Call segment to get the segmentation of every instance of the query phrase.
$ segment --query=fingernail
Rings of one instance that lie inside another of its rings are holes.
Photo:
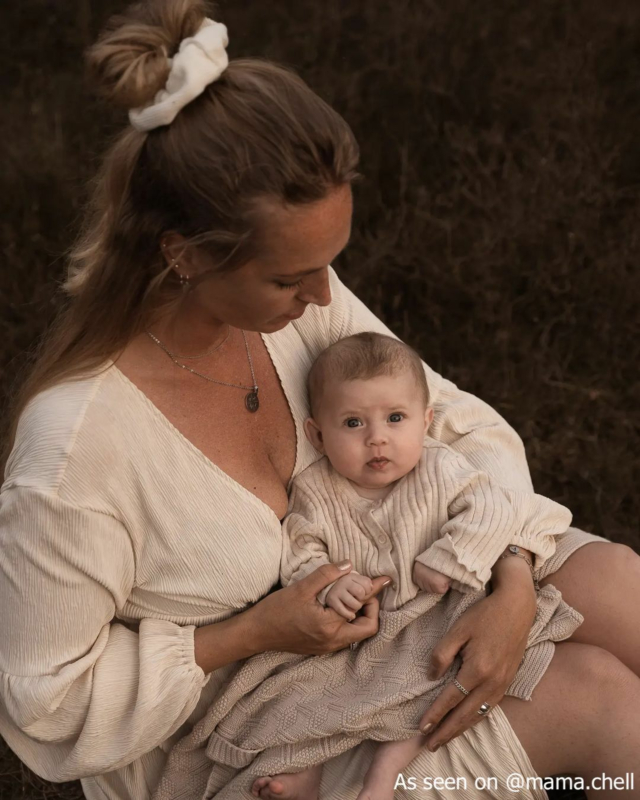
[[[439,748],[441,746],[439,742],[438,744],[432,745],[427,748],[432,752],[436,752]]]
[[[383,582],[382,586],[385,587],[391,583],[392,582],[391,579],[387,579],[387,580]]]
[[[349,560],[345,560],[338,563],[337,566],[340,570],[344,570],[348,569],[351,565],[351,563]]]
[[[421,732],[425,734],[433,727],[433,724],[431,723],[427,723],[421,728]]]

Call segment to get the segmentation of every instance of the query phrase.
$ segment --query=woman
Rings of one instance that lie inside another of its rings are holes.
[[[89,55],[93,72],[113,101],[130,110],[131,123],[107,153],[65,286],[69,297],[18,400],[0,507],[2,553],[0,732],[15,752],[42,777],[57,781],[81,778],[87,798],[150,798],[160,780],[170,750],[202,716],[240,659],[269,649],[311,654],[331,653],[376,633],[380,575],[363,616],[351,625],[315,602],[315,595],[344,571],[345,565],[327,566],[293,586],[275,592],[280,556],[280,528],[291,478],[316,458],[299,427],[307,413],[303,376],[317,352],[336,339],[362,329],[387,330],[343,285],[328,265],[347,244],[358,149],[345,122],[289,71],[259,60],[226,61],[226,30],[205,22],[206,9],[200,0],[161,0],[133,8],[111,22]],[[457,678],[467,694],[450,684],[426,714],[428,750],[412,764],[411,776],[466,776],[474,798],[473,776],[625,773],[632,769],[640,742],[634,711],[640,702],[640,651],[632,613],[640,599],[640,560],[630,549],[570,528],[534,576],[557,587],[586,620],[569,641],[558,644],[530,703],[502,695],[517,673],[537,606],[528,560],[536,555],[536,540],[514,540],[524,551],[495,564],[491,595],[471,608],[438,647],[433,666],[441,674],[459,651],[464,661]],[[532,492],[521,442],[510,427],[485,404],[427,368],[436,414],[431,432],[512,489]],[[355,798],[371,753],[366,744],[325,766],[320,797]],[[398,796],[425,797],[423,791],[406,788]],[[493,707],[488,716],[477,715],[483,702]],[[615,581],[615,597],[604,588]]]

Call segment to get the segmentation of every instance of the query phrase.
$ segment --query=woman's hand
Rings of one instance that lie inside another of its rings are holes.
[[[435,680],[446,671],[457,654],[461,656],[463,663],[455,679],[470,693],[465,696],[452,682],[445,687],[419,723],[422,731],[429,734],[426,745],[432,752],[484,718],[477,713],[483,702],[496,707],[511,683],[521,662],[536,611],[536,598],[528,566],[518,557],[503,559],[499,566],[500,580],[494,580],[493,593],[471,606],[438,643],[432,654],[429,677]],[[499,571],[496,564],[494,575]]]
[[[333,609],[323,607],[317,600],[318,593],[331,583],[350,572],[352,565],[348,562],[341,562],[348,564],[345,568],[332,564],[323,565],[305,578],[268,595],[245,613],[251,620],[256,652],[273,650],[316,655],[334,652],[374,635],[378,629],[379,604],[375,595],[391,581],[390,577],[382,576],[372,579],[371,588],[362,598],[362,614],[350,623]]]

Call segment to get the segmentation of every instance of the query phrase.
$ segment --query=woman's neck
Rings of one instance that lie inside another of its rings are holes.
[[[201,307],[185,298],[179,309],[156,319],[148,326],[148,330],[172,352],[179,354],[191,356],[206,352],[223,341],[229,332],[229,325],[206,314]]]

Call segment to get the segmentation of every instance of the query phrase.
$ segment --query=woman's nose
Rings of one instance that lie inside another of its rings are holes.
[[[328,268],[324,268],[318,275],[314,275],[311,279],[306,280],[297,295],[298,300],[307,303],[312,303],[319,306],[326,306],[331,303],[332,297],[330,289]]]

